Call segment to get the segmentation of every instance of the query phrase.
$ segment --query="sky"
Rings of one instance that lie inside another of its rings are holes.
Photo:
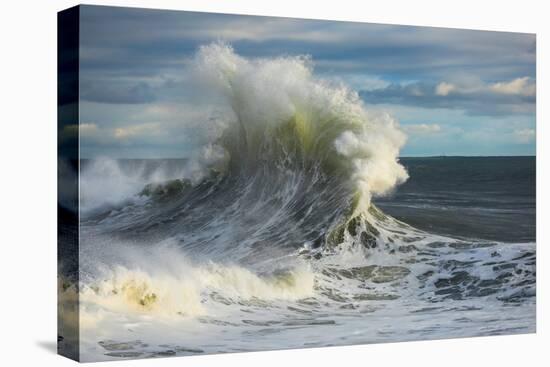
[[[395,117],[408,138],[400,156],[468,155],[535,155],[536,97],[536,39],[534,34],[466,30],[313,20],[126,8],[81,6],[80,22],[80,148],[82,158],[105,156],[116,158],[185,158],[197,141],[189,127],[203,118],[197,111],[200,104],[189,84],[191,59],[200,46],[220,41],[229,43],[239,55],[250,58],[306,55],[310,56],[316,77],[345,83],[358,92],[367,109],[387,112]]]

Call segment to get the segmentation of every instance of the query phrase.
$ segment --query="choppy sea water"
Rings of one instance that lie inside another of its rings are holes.
[[[327,213],[347,191],[335,192],[302,177],[292,181],[292,186],[255,184],[238,190],[239,195],[226,196],[226,190],[241,186],[240,179],[216,178],[196,186],[157,186],[157,192],[144,192],[119,205],[110,204],[83,214],[81,222],[81,272],[80,309],[82,361],[342,345],[535,332],[535,296],[534,189],[524,182],[534,179],[534,158],[419,158],[402,160],[412,176],[408,184],[388,198],[376,200],[373,208],[346,225],[339,238],[327,245],[331,232],[323,226],[332,219]],[[119,175],[148,176],[159,169],[171,172],[183,161],[120,161],[86,162],[83,169],[117,170]],[[302,191],[295,186],[319,189],[319,196],[294,202]],[[456,168],[438,178],[438,168],[448,161]],[[420,174],[414,164],[432,176],[425,187]],[[460,211],[477,214],[475,229],[469,216],[455,214]],[[481,192],[476,188],[479,181],[491,189]],[[452,193],[448,193],[447,182],[454,182]],[[511,177],[501,189],[508,169]],[[517,221],[517,227],[509,226],[510,220]],[[464,198],[482,196],[469,202]],[[282,187],[284,194],[273,196]],[[418,223],[416,228],[406,223]]]
[[[536,291],[535,198],[535,157],[398,159],[407,138],[391,115],[369,111],[359,96],[348,87],[316,77],[308,58],[286,56],[260,60],[241,57],[228,45],[217,43],[200,47],[192,62],[199,88],[205,87],[212,96],[203,100],[217,112],[192,128],[198,144],[182,147],[189,159],[125,160],[104,159],[80,160],[77,164],[59,163],[61,178],[79,178],[79,193],[61,189],[59,217],[79,221],[76,226],[60,226],[60,254],[76,255],[70,245],[78,234],[78,253],[71,263],[60,262],[60,349],[78,342],[80,360],[88,361],[386,342],[535,332]]]

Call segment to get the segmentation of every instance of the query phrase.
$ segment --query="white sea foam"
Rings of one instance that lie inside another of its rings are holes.
[[[167,319],[177,319],[183,317],[193,317],[210,314],[205,300],[214,295],[231,303],[256,299],[264,301],[283,300],[292,301],[312,296],[314,287],[314,276],[309,266],[304,263],[297,263],[287,269],[259,274],[241,266],[209,262],[201,264],[194,264],[169,242],[146,251],[122,244],[110,248],[96,249],[98,259],[84,261],[83,271],[88,276],[83,276],[80,293],[81,316],[86,323],[81,327],[94,327],[94,320],[99,321],[108,313],[142,316],[147,315]],[[122,255],[125,260],[119,260]]]
[[[166,160],[158,165],[150,164],[146,161],[134,161],[129,164],[125,164],[120,161],[106,157],[95,158],[89,161],[80,171],[80,208],[82,213],[86,214],[95,210],[141,200],[137,195],[147,184],[157,184],[176,179],[186,179],[193,183],[199,182],[208,173],[211,168],[215,168],[222,164],[226,158],[224,150],[215,144],[206,144],[196,151],[186,160],[180,160],[173,164],[166,164]]]
[[[342,85],[329,83],[313,75],[313,62],[307,57],[283,57],[268,59],[249,59],[239,56],[226,44],[217,43],[201,47],[194,59],[197,93],[208,94],[223,112],[215,117],[221,121],[198,128],[221,130],[206,135],[213,137],[176,169],[161,165],[151,170],[146,163],[121,164],[108,158],[91,161],[81,171],[81,208],[86,211],[140,199],[136,195],[146,184],[184,177],[197,184],[212,168],[222,170],[228,162],[233,165],[261,162],[260,170],[194,188],[179,201],[153,199],[141,208],[127,207],[100,221],[85,222],[81,231],[79,293],[67,287],[68,306],[79,295],[79,313],[69,315],[80,319],[83,359],[116,358],[132,352],[154,357],[156,352],[189,353],[185,346],[208,352],[330,345],[500,333],[503,325],[517,327],[518,332],[531,330],[534,311],[534,244],[502,244],[452,239],[423,232],[385,215],[370,204],[372,196],[385,194],[408,177],[397,158],[405,137],[390,115],[369,113],[357,94]],[[350,191],[357,197],[354,216],[347,212]],[[294,160],[298,163],[273,172],[271,164]],[[502,307],[507,298],[525,303],[523,308]],[[467,319],[455,320],[459,310],[468,310]],[[312,160],[315,171],[301,170]],[[284,156],[272,146],[282,144]],[[141,344],[120,346],[138,339]]]

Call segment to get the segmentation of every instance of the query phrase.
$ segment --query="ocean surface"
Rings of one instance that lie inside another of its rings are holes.
[[[122,160],[99,158],[79,161],[78,208],[73,197],[59,197],[62,216],[79,219],[78,277],[60,280],[60,304],[79,312],[61,312],[60,344],[72,342],[63,328],[78,325],[79,359],[86,361],[299,348],[535,332],[536,322],[535,157],[473,158],[398,158],[407,137],[388,113],[373,111],[347,86],[315,77],[309,59],[289,56],[258,60],[239,57],[229,45],[217,43],[201,47],[193,59],[198,85],[208,89],[212,96],[202,99],[214,107],[212,117],[192,126],[194,142],[184,145],[188,160]],[[77,177],[70,164],[59,163],[65,177]],[[64,264],[61,258],[60,269],[75,269],[76,264]],[[68,238],[76,236],[74,229],[61,232]]]
[[[156,185],[143,184],[154,176],[181,175],[185,160],[103,160],[82,162],[80,309],[82,361],[342,345],[535,332],[535,161],[534,157],[402,158],[411,178],[385,198],[375,198],[369,211],[348,223],[342,232],[333,225],[346,210],[338,204],[348,193],[346,188],[306,177],[260,176],[230,177],[213,176],[194,186],[178,180]],[[122,201],[106,196],[100,206],[87,206],[87,197],[97,202],[96,181],[101,178],[113,189],[135,193]],[[336,231],[340,238],[330,239]]]
[[[534,242],[536,235],[535,227],[536,221],[536,158],[532,157],[448,157],[402,158],[401,162],[408,170],[410,178],[392,194],[376,200],[377,205],[390,215],[420,229],[440,234],[463,238],[475,238],[505,242]]]

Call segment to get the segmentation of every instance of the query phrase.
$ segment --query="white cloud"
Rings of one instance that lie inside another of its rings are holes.
[[[476,85],[463,85],[455,84],[443,81],[438,84],[435,89],[435,94],[439,96],[447,96],[452,93],[460,94],[483,93],[491,93],[508,95],[531,96],[535,96],[536,92],[536,83],[532,78],[526,77],[521,77],[508,81],[504,81],[488,84],[480,82]]]
[[[391,83],[377,76],[358,74],[351,74],[340,78],[344,81],[355,90],[364,90],[369,91],[387,88],[391,85]],[[339,77],[335,79],[340,79]]]
[[[406,125],[402,127],[407,133],[418,135],[424,135],[437,133],[441,131],[441,128],[439,124],[427,124],[424,123],[420,124],[414,124]]]
[[[61,143],[68,140],[75,139],[79,136],[82,137],[90,137],[94,136],[98,132],[98,128],[96,124],[92,123],[84,123],[80,124],[72,124],[64,126],[63,130],[60,132],[59,137]]]
[[[513,95],[534,96],[536,93],[536,84],[528,77],[521,77],[508,82],[501,82],[495,83],[489,86],[490,90],[496,93]]]
[[[117,139],[122,139],[122,140],[138,136],[144,136],[157,135],[162,132],[158,123],[145,123],[141,124],[122,127],[116,128],[114,131],[114,137]]]
[[[536,138],[536,134],[534,129],[530,129],[526,129],[514,130],[514,135],[516,139],[517,142],[523,144],[527,144],[531,142]]]
[[[79,131],[81,136],[87,136],[95,134],[98,130],[98,126],[94,123],[83,123],[79,125]]]
[[[437,85],[435,90],[435,94],[439,96],[446,96],[457,89],[457,87],[453,84],[445,82],[442,82]]]

